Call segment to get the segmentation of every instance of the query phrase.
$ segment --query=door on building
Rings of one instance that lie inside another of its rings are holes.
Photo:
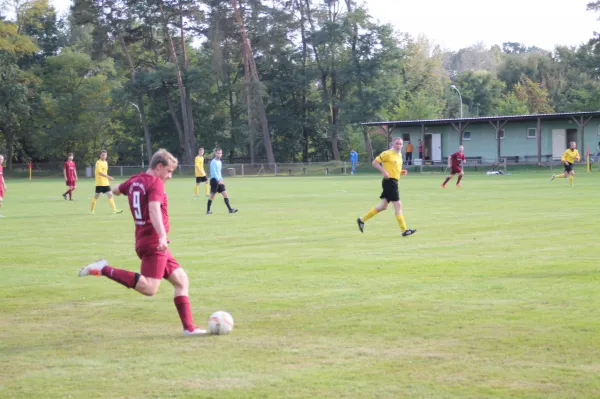
[[[424,155],[425,159],[435,162],[441,162],[442,158],[441,139],[441,134],[435,133],[429,133],[425,135],[424,150]]]
[[[562,155],[567,147],[567,129],[552,129],[552,159],[561,159]]]
[[[566,132],[566,144],[565,149],[569,147],[568,146],[570,142],[577,142],[578,138],[577,140],[578,133],[577,129],[567,129]]]

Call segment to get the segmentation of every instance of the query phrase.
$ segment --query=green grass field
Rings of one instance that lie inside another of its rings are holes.
[[[192,198],[192,178],[176,178],[168,183],[171,220],[171,249],[190,277],[192,304],[197,323],[204,325],[212,311],[229,310],[237,323],[231,336],[183,337],[168,282],[163,284],[157,296],[148,299],[105,278],[77,278],[79,268],[103,256],[114,266],[138,271],[139,262],[133,250],[133,223],[130,214],[112,215],[105,197],[99,200],[95,216],[87,213],[94,182],[81,180],[73,202],[62,200],[62,180],[10,180],[0,223],[0,314],[0,398],[600,398],[600,175],[579,172],[574,189],[564,180],[549,182],[547,173],[525,173],[506,176],[467,175],[462,189],[439,187],[444,176],[408,174],[400,183],[407,224],[419,233],[403,239],[391,209],[369,221],[362,235],[354,221],[379,201],[380,181],[377,175],[299,178],[226,178],[233,205],[241,211],[229,216],[221,198],[216,199],[211,216],[205,215],[206,199]],[[117,198],[118,206],[126,210],[125,199]]]

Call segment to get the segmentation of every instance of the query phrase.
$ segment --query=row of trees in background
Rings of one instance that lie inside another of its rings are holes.
[[[454,83],[462,92],[464,116],[474,116],[600,110],[600,36],[578,47],[557,47],[550,51],[513,42],[489,48],[479,43],[455,52],[441,50],[423,37],[410,37],[374,20],[362,6],[351,0],[74,0],[70,13],[60,18],[47,0],[0,0],[3,12],[0,21],[0,151],[6,152],[9,169],[12,162],[64,160],[66,152],[74,152],[81,163],[92,163],[100,149],[107,149],[113,162],[138,164],[158,147],[167,147],[191,165],[198,146],[223,148],[229,162],[280,162],[338,160],[346,157],[352,147],[368,155],[385,145],[385,137],[371,136],[357,123],[365,121],[459,117],[461,101],[449,85]],[[587,5],[591,11],[600,11],[600,0]]]

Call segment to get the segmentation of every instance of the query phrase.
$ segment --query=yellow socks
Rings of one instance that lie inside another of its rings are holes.
[[[554,178],[556,179],[560,178],[564,178],[566,177],[562,174],[558,174],[557,176],[556,174]]]
[[[405,232],[407,229],[406,223],[404,219],[403,214],[402,214],[395,215],[402,232]]]
[[[92,198],[91,207],[90,206],[90,211],[93,212],[95,211],[96,203],[96,198]]]
[[[574,180],[574,176],[571,175],[569,176],[570,186],[573,186]]]
[[[116,211],[116,206],[113,198],[111,198],[108,200],[111,207],[113,211]]]
[[[195,196],[198,196],[199,190],[199,185],[196,185],[195,188]]]
[[[373,208],[367,212],[361,219],[364,223],[365,222],[376,215],[377,215],[378,212],[377,211],[375,208]]]
[[[205,193],[207,196],[210,195],[210,189],[209,184],[205,184]]]

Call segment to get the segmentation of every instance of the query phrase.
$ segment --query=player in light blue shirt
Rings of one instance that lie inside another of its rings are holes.
[[[224,201],[230,213],[236,213],[238,210],[230,206],[229,198],[223,181],[222,174],[222,163],[221,159],[222,155],[222,149],[218,148],[215,151],[214,157],[210,163],[210,196],[207,205],[207,210],[206,214],[212,214],[211,208],[212,202],[216,194],[219,193],[224,197]]]
[[[355,174],[356,172],[356,166],[358,162],[358,154],[353,148],[350,153],[351,170],[351,174]]]

